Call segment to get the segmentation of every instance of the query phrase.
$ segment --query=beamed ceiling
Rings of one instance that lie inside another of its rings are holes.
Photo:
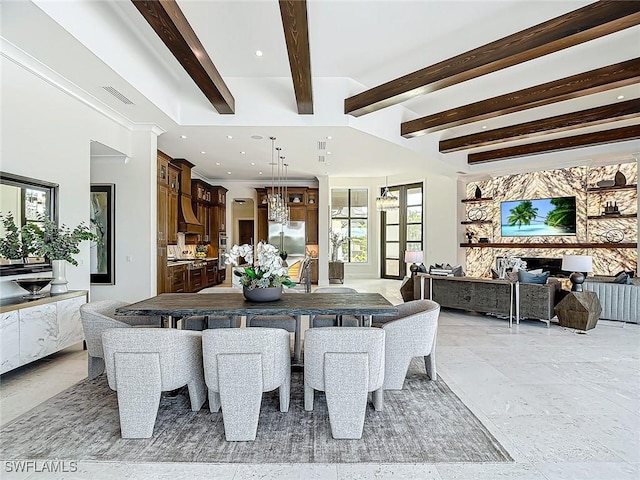
[[[209,179],[265,179],[270,176],[271,149],[268,137],[275,135],[287,158],[290,178],[311,179],[319,175],[365,177],[404,175],[417,172],[479,176],[575,164],[620,162],[640,155],[640,2],[634,1],[405,1],[274,0],[254,1],[79,1],[75,2],[35,0],[31,2],[2,2],[2,37],[133,123],[155,123],[167,131],[158,140],[159,148],[171,156],[185,158],[196,164],[195,171]],[[125,105],[113,92],[132,101]]]

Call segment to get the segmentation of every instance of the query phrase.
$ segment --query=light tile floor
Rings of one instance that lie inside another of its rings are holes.
[[[538,321],[525,321],[509,330],[507,320],[448,310],[441,313],[437,347],[438,373],[513,456],[516,462],[505,464],[389,464],[382,465],[360,464],[137,464],[129,465],[107,462],[79,462],[75,473],[9,473],[6,461],[0,466],[0,478],[57,479],[233,479],[341,479],[500,480],[640,480],[640,325],[601,321],[595,329],[583,335],[552,323],[551,328]],[[86,353],[75,347],[0,377],[0,422],[4,424],[86,377]],[[386,280],[356,280],[345,284],[361,291],[380,292],[394,303],[400,303],[399,282]]]

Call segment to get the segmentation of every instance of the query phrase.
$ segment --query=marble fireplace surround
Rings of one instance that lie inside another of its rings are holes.
[[[610,191],[593,191],[599,181],[613,179],[618,169],[626,176],[626,185],[637,185],[638,175],[637,161],[619,164],[594,167],[583,166],[505,176],[466,184],[466,199],[475,199],[476,186],[480,188],[483,201],[461,202],[460,212],[461,224],[460,237],[464,243],[467,275],[478,277],[491,277],[491,268],[495,268],[496,258],[508,256],[546,258],[562,258],[563,254],[588,255],[593,257],[594,275],[611,275],[623,270],[638,270],[638,248],[633,246],[638,241],[638,225],[637,221],[638,199],[637,187]],[[502,237],[500,225],[500,204],[503,201],[556,197],[575,196],[577,215],[576,236]],[[618,248],[604,240],[603,234],[612,229],[622,230],[624,237],[624,248]],[[629,217],[593,218],[602,214],[605,203],[616,201],[621,212]],[[469,224],[468,212],[473,208],[480,208],[485,212],[486,221]],[[465,232],[474,232],[474,245],[468,247]],[[475,243],[481,236],[489,239],[489,247]],[[530,248],[522,244],[531,244]]]

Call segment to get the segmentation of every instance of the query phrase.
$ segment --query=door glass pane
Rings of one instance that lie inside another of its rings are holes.
[[[358,219],[356,220],[351,220],[351,256],[350,261],[358,263],[367,262],[367,219]]]
[[[385,265],[385,271],[386,275],[391,276],[399,276],[399,264],[398,260],[386,260]]]
[[[419,187],[407,189],[407,205],[422,205],[422,201],[423,197],[422,192],[422,188]]]
[[[399,245],[400,244],[396,243],[387,242],[386,245],[386,257],[389,258],[393,258],[398,259],[399,257]]]
[[[389,241],[399,241],[399,226],[395,225],[388,225],[386,228],[386,240]]]
[[[348,189],[331,189],[331,217],[348,217]]]
[[[422,219],[422,207],[420,206],[414,206],[412,207],[408,207],[407,210],[407,222],[410,223],[421,223]]]
[[[408,243],[407,242],[405,251],[420,251],[422,250],[421,243]]]
[[[368,215],[368,189],[351,189],[351,217],[359,217],[366,218]]]
[[[422,239],[422,225],[420,224],[414,224],[412,225],[407,225],[407,241],[421,241]]]
[[[400,216],[399,209],[395,210],[392,210],[386,211],[386,223],[389,224],[398,224],[399,222]]]

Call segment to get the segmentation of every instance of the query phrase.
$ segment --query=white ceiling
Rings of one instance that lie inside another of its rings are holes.
[[[571,164],[632,158],[640,152],[640,142],[634,141],[468,167],[465,152],[439,154],[438,140],[501,126],[616,102],[621,94],[627,99],[640,97],[640,87],[636,85],[409,139],[400,138],[400,122],[636,57],[640,52],[640,27],[635,27],[405,102],[397,106],[357,118],[343,114],[343,98],[591,3],[587,1],[442,1],[308,0],[308,11],[314,94],[314,115],[297,115],[277,0],[177,1],[237,101],[235,115],[218,115],[130,1],[2,1],[1,36],[54,70],[134,123],[154,122],[167,131],[158,138],[159,148],[172,156],[186,158],[197,165],[195,171],[209,179],[261,179],[270,176],[271,144],[267,137],[274,135],[288,160],[290,178],[307,179],[322,175],[372,177],[400,175],[415,172],[452,174],[461,171],[475,176]],[[135,103],[127,106],[101,88],[110,85]],[[318,150],[317,142],[329,136],[326,153]],[[638,119],[599,128],[638,123]],[[265,52],[261,58],[254,55],[257,48]],[[318,154],[324,154],[326,163],[318,162]],[[570,134],[586,133],[590,129],[579,129]]]

